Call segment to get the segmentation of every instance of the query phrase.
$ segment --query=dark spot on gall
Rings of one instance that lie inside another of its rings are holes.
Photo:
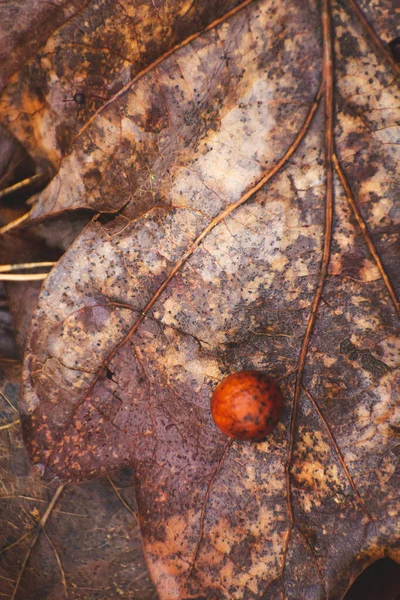
[[[252,415],[246,415],[243,419],[243,421],[247,423],[248,422],[252,422],[253,420],[253,419]]]

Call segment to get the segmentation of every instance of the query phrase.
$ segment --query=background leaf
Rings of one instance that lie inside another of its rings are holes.
[[[39,532],[38,525],[57,492],[57,486],[46,484],[33,474],[25,451],[18,423],[6,428],[18,418],[17,403],[19,380],[19,368],[8,365],[0,371],[0,453],[1,492],[0,503],[1,516],[0,529],[0,589],[3,597],[19,600],[36,600],[40,597],[49,600],[95,598],[122,598],[150,600],[157,596],[149,579],[142,552],[138,524],[133,512],[136,508],[133,502],[133,478],[130,470],[114,474],[108,479],[101,479],[79,486],[70,485],[63,489],[43,529]],[[36,543],[29,551],[37,535]]]

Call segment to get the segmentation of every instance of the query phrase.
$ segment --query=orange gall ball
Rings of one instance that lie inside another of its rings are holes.
[[[283,404],[283,396],[277,384],[269,377],[265,373],[253,370],[234,373],[226,377],[215,389],[211,398],[211,411],[213,419],[216,425],[222,432],[231,437],[240,440],[261,441],[276,427],[281,415]]]

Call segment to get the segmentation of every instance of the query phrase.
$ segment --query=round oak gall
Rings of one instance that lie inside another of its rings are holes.
[[[277,384],[269,377],[265,373],[253,370],[235,372],[226,377],[215,389],[211,398],[211,411],[214,422],[221,431],[232,438],[243,440],[259,441],[265,438],[276,426],[281,416],[283,404],[283,396]]]

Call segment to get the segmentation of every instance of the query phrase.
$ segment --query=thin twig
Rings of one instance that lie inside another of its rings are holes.
[[[66,599],[68,600],[68,592],[65,574],[60,557],[56,548],[45,530],[43,528],[43,532],[48,542],[52,549],[59,567],[61,576],[61,580],[64,590]]]
[[[65,487],[64,484],[57,488],[56,492],[53,497],[39,523],[36,529],[29,532],[23,536],[18,540],[18,544],[24,537],[35,531],[34,536],[31,542],[27,552],[22,563],[20,571],[10,600],[15,600],[16,595],[18,591],[21,580],[23,575],[30,556],[35,545],[38,539],[40,534],[44,527],[51,513],[61,494]],[[7,547],[7,550],[11,548],[15,543]]]
[[[0,265],[0,273],[4,273],[12,271],[37,268],[40,267],[50,267],[56,264],[54,261],[46,261],[44,262],[36,262],[26,263],[14,264]]]
[[[16,420],[11,422],[6,424],[7,425],[0,425],[0,431],[6,430],[11,428],[16,425],[20,423],[20,419],[18,419]]]
[[[13,542],[6,546],[0,549],[0,556],[5,553],[9,551],[13,548],[20,544],[23,540],[35,533],[36,529],[37,528],[34,528],[24,534],[14,542]],[[2,499],[1,497],[0,500]]]
[[[0,390],[0,396],[2,396],[6,402],[14,411],[18,413],[19,412],[17,408],[14,407],[14,406],[4,393]]]
[[[5,233],[17,227],[22,223],[29,219],[30,213],[31,212],[26,213],[20,217],[12,221],[4,226],[0,228],[0,235]]]
[[[45,179],[48,176],[44,173],[39,173],[23,180],[11,186],[0,191],[0,199],[22,188]]]
[[[109,475],[107,475],[107,479],[118,498],[126,509],[133,515],[137,523],[139,524],[138,516],[137,515],[133,509],[129,506],[114,483]]]
[[[32,274],[0,274],[0,281],[26,281],[43,280],[48,276],[48,272],[44,273]]]
[[[9,358],[5,358],[1,357],[0,360],[0,365],[3,364],[21,365],[21,361],[19,359]]]
[[[27,552],[22,563],[17,579],[12,595],[10,600],[15,600],[16,595],[23,575],[28,561],[32,551],[38,539],[40,532],[39,528],[35,534],[31,542]]]

